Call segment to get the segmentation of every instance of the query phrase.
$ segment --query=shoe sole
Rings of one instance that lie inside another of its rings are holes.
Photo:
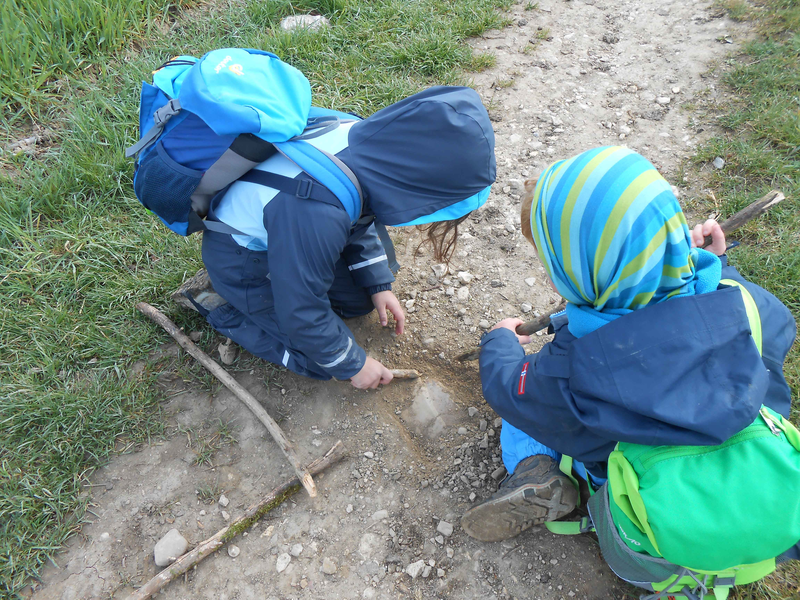
[[[467,511],[462,517],[461,524],[465,532],[475,539],[486,542],[496,542],[516,536],[533,526],[548,521],[553,521],[567,515],[575,509],[580,495],[572,483],[564,477],[557,476],[545,483],[537,485],[527,484],[520,487],[499,498],[487,501]]]

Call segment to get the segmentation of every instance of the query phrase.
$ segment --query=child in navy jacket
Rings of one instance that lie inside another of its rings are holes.
[[[605,479],[607,457],[619,441],[651,445],[716,445],[751,424],[762,403],[788,417],[791,393],[783,375],[783,363],[796,335],[795,321],[786,307],[768,291],[743,279],[727,262],[724,232],[714,220],[690,229],[668,183],[645,158],[623,147],[596,148],[550,166],[535,182],[527,182],[522,211],[522,231],[535,248],[554,289],[568,301],[566,311],[553,317],[549,331],[556,336],[536,354],[526,355],[522,346],[531,338],[515,334],[519,319],[504,319],[483,337],[479,371],[486,400],[503,419],[501,442],[505,467],[511,475],[491,499],[469,510],[461,520],[466,532],[477,539],[493,541],[509,538],[535,524],[560,518],[575,508],[579,493],[557,466],[562,453],[574,458],[576,473],[598,485]],[[756,302],[763,331],[763,357],[753,343],[741,291],[724,283],[727,278],[743,283]],[[714,240],[705,251],[698,248],[707,234]]]

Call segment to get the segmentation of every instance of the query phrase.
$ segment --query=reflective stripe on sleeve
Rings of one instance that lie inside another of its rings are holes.
[[[388,261],[387,257],[384,253],[384,255],[363,261],[350,266],[347,268],[351,271],[366,267],[372,264],[383,261]]]

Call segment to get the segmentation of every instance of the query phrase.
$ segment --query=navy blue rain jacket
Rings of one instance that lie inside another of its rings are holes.
[[[762,325],[763,355],[759,354],[752,339],[740,289],[721,285],[717,291],[701,295],[673,299],[627,314],[578,339],[568,331],[566,316],[555,317],[551,324],[556,336],[536,354],[526,356],[515,335],[507,329],[497,329],[484,335],[480,357],[480,373],[485,399],[501,417],[545,445],[584,462],[594,475],[605,476],[607,458],[618,441],[652,445],[717,445],[753,422],[762,403],[787,417],[790,409],[790,391],[783,375],[783,362],[795,338],[796,326],[790,311],[774,296],[755,284],[745,281],[724,255],[722,277],[742,282],[756,301]]]
[[[495,179],[494,132],[477,92],[467,87],[434,87],[391,105],[350,126],[345,149],[335,153],[357,176],[366,200],[361,216],[374,216],[384,225],[401,225],[467,199],[491,185]],[[366,355],[342,320],[331,309],[328,296],[338,259],[343,256],[357,284],[370,294],[389,289],[394,279],[373,225],[353,227],[343,206],[277,193],[263,208],[258,197],[271,189],[239,182],[234,186],[252,185],[252,197],[240,209],[262,214],[268,240],[270,295],[249,311],[269,310],[292,347],[319,365],[326,373],[340,380],[352,377],[364,366]],[[295,178],[308,178],[303,172]]]

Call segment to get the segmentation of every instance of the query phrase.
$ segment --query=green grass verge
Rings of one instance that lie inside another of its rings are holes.
[[[731,253],[731,261],[745,277],[769,290],[791,309],[796,319],[800,320],[800,0],[762,0],[748,5],[741,0],[730,0],[727,5],[735,20],[751,20],[758,29],[758,37],[746,45],[725,76],[725,82],[734,97],[719,120],[726,133],[709,141],[697,154],[697,163],[706,164],[719,155],[727,162],[724,169],[713,173],[711,181],[716,197],[722,199],[718,206],[704,206],[706,212],[717,209],[726,217],[774,188],[783,191],[787,199],[767,215],[750,224],[733,236],[743,244]],[[753,600],[780,600],[800,597],[800,563],[793,562],[780,569],[778,573],[750,586],[735,590],[735,598]],[[796,343],[785,364],[785,373],[795,399],[800,397],[800,352]],[[795,402],[792,413],[793,422],[800,423],[800,406]]]
[[[139,299],[161,307],[183,327],[201,327],[202,319],[174,311],[166,302],[167,294],[200,266],[199,239],[183,239],[171,234],[142,209],[132,194],[132,163],[124,158],[123,149],[137,138],[139,84],[153,68],[175,54],[199,54],[224,45],[271,50],[304,71],[312,82],[316,104],[367,114],[430,85],[465,83],[465,72],[491,65],[492,57],[473,53],[464,39],[506,22],[497,8],[508,8],[510,0],[388,0],[251,1],[195,7],[189,14],[172,14],[165,0],[148,2],[53,0],[41,3],[41,14],[83,15],[72,23],[37,25],[54,19],[31,19],[34,5],[12,1],[3,8],[22,15],[16,31],[1,14],[3,43],[15,39],[26,48],[16,56],[3,58],[2,73],[24,66],[32,76],[4,80],[2,122],[8,138],[22,137],[26,114],[57,132],[52,147],[36,156],[0,156],[0,477],[0,598],[13,598],[83,521],[87,499],[81,492],[88,473],[106,460],[120,442],[141,441],[162,431],[154,385],[159,364],[135,372],[129,368],[166,338],[133,309]],[[285,33],[276,26],[283,16],[314,11],[331,19],[331,29]],[[102,36],[90,19],[105,19],[107,15],[119,17]],[[27,50],[40,43],[48,49]]]

